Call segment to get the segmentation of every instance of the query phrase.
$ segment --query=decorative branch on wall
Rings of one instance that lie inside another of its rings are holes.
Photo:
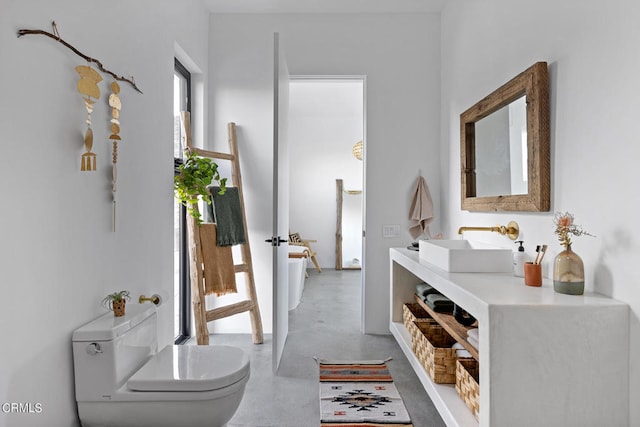
[[[95,102],[100,98],[100,89],[98,85],[103,79],[99,72],[92,68],[91,64],[95,65],[100,71],[111,76],[113,80],[110,86],[111,92],[108,101],[111,112],[110,128],[111,132],[109,138],[112,142],[112,185],[113,207],[113,231],[116,232],[116,204],[118,145],[118,141],[121,141],[119,116],[122,105],[119,95],[120,91],[120,86],[117,81],[125,82],[131,85],[137,92],[142,93],[136,84],[133,77],[127,78],[120,76],[105,68],[100,61],[84,54],[76,48],[61,38],[55,21],[52,21],[53,34],[43,30],[21,29],[17,32],[18,38],[27,35],[44,35],[57,41],[71,50],[86,61],[87,65],[76,66],[75,70],[80,76],[77,86],[78,92],[82,93],[87,115],[86,121],[87,127],[84,139],[84,143],[86,152],[81,155],[81,171],[96,171],[96,154],[92,151],[94,135],[91,127],[92,123],[91,113],[93,112]]]
[[[96,65],[99,70],[111,76],[116,80],[128,83],[139,93],[143,93],[137,86],[133,77],[127,78],[120,76],[105,68],[100,61],[84,54],[67,42],[61,38],[57,28],[56,22],[52,20],[53,33],[42,30],[22,29],[18,30],[17,34],[18,38],[27,35],[44,35],[57,41],[65,46],[88,62]]]

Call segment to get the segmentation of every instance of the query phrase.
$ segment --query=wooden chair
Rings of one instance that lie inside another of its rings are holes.
[[[321,268],[318,262],[316,257],[316,253],[311,247],[308,243],[314,243],[318,240],[312,240],[302,239],[298,233],[289,233],[289,245],[294,246],[303,246],[307,248],[309,252],[309,256],[311,259],[318,272],[322,272]]]

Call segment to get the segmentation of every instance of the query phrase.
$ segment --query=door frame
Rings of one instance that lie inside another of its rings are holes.
[[[362,247],[361,251],[362,255],[361,266],[361,297],[360,329],[363,334],[365,330],[364,326],[365,322],[365,295],[366,243],[366,198],[367,154],[367,75],[323,75],[319,74],[309,75],[301,75],[291,74],[289,77],[290,81],[319,80],[348,80],[361,81],[363,85],[363,92],[362,96],[363,108],[363,146],[362,195]]]

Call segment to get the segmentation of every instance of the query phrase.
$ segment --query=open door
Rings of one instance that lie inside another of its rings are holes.
[[[288,255],[289,201],[289,157],[287,136],[288,130],[289,84],[289,75],[278,33],[274,33],[274,87],[273,160],[273,233],[271,241],[273,248],[273,333],[272,368],[275,373],[278,368],[288,333]]]

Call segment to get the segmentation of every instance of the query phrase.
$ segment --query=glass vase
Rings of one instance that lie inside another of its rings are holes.
[[[572,251],[571,245],[567,245],[565,250],[561,252],[555,257],[553,275],[554,290],[559,293],[573,295],[582,295],[584,292],[584,267],[582,259],[576,253]]]

